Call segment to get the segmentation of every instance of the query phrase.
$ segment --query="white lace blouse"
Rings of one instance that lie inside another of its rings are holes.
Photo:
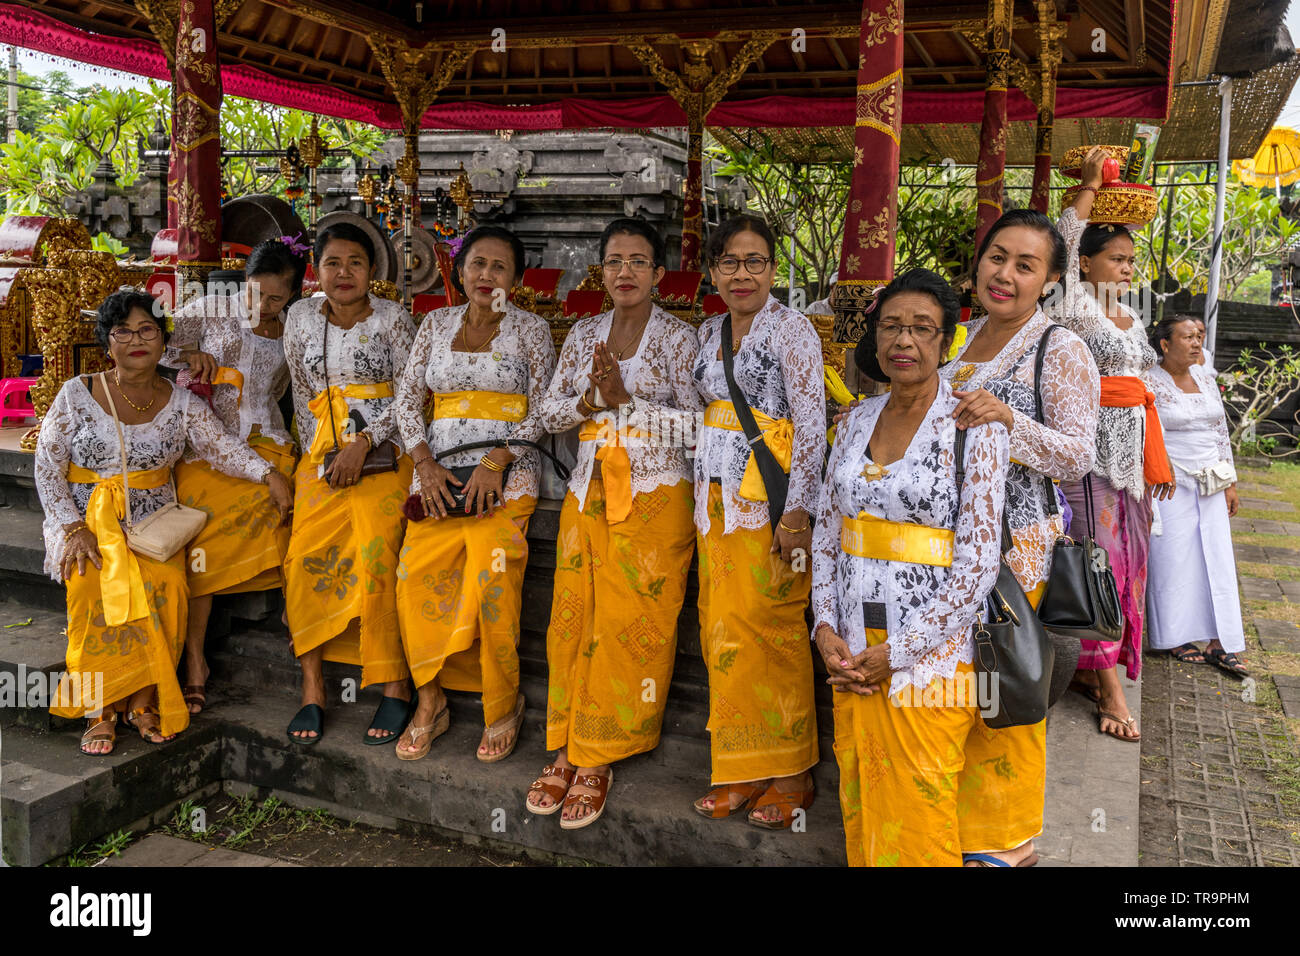
[[[769,295],[734,357],[734,378],[751,405],[773,418],[787,418],[792,422],[794,434],[786,509],[804,508],[810,515],[817,504],[826,439],[826,412],[822,350],[819,336],[806,316],[785,306]],[[743,432],[706,426],[701,429],[695,464],[695,521],[700,533],[707,533],[710,526],[707,504],[710,478],[721,478],[725,534],[739,528],[758,529],[767,527],[770,520],[766,502],[741,499],[738,492],[751,450]],[[694,370],[695,383],[706,405],[714,401],[731,401],[720,352],[723,315],[706,319],[699,328],[699,349]]]
[[[64,526],[84,519],[94,484],[68,482],[67,475],[70,462],[104,476],[121,474],[121,451],[113,417],[95,401],[80,375],[64,383],[41,424],[34,462],[34,478],[44,513],[45,571],[59,581],[64,544]],[[173,387],[169,400],[150,423],[122,425],[130,471],[152,470],[175,465],[188,445],[216,470],[232,477],[261,482],[272,466],[228,432],[206,403],[185,388]],[[130,488],[128,504],[132,520],[140,520],[174,499],[172,484],[153,489]]]
[[[635,406],[622,418],[614,411],[602,412],[593,419],[614,428],[650,430],[652,437],[625,439],[631,470],[631,488],[633,495],[692,478],[688,454],[696,439],[692,424],[703,406],[691,376],[697,345],[694,329],[655,305],[635,354],[619,362],[622,378]],[[576,322],[563,345],[555,373],[541,405],[541,422],[552,433],[564,432],[585,420],[577,409],[579,396],[588,390],[595,344],[608,340],[614,310]],[[568,488],[584,505],[600,441],[580,441]]]
[[[410,315],[400,304],[371,295],[368,299],[373,312],[348,330],[329,325],[320,309],[327,300],[323,294],[300,300],[290,308],[283,336],[283,347],[291,379],[298,434],[304,454],[312,442],[318,424],[307,405],[326,387],[324,372],[327,363],[330,385],[393,383],[394,390],[404,368],[417,330]],[[392,408],[394,397],[363,399],[347,397],[348,410],[359,410],[366,423],[364,431],[375,445],[388,439],[400,440]],[[323,349],[328,334],[328,362]]]
[[[968,430],[965,483],[958,502],[953,453],[956,430],[951,414],[957,403],[947,382],[940,381],[938,394],[901,460],[885,466],[885,476],[868,482],[862,471],[870,461],[866,448],[889,395],[869,397],[840,424],[819,501],[813,541],[813,635],[822,622],[834,628],[856,655],[865,649],[863,602],[879,602],[885,604],[893,696],[911,684],[923,689],[934,678],[953,677],[958,663],[973,661],[971,627],[986,595],[996,582],[1000,555],[1001,521],[1009,456],[1007,431],[998,422]],[[862,558],[845,552],[840,545],[841,516],[857,517],[863,512],[888,520],[956,530],[951,567]]]
[[[1164,431],[1165,444],[1171,462],[1182,471],[1191,473],[1224,461],[1234,462],[1222,398],[1213,369],[1204,365],[1191,365],[1190,373],[1199,390],[1196,394],[1184,392],[1161,365],[1156,365],[1143,377],[1154,397]]]
[[[425,441],[434,455],[463,443],[504,439],[538,442],[544,435],[539,410],[555,366],[555,351],[547,321],[510,303],[487,352],[470,353],[453,351],[469,306],[465,304],[431,311],[422,321],[398,385],[394,412],[403,443],[408,449]],[[468,418],[440,418],[424,424],[423,409],[427,391],[440,393],[474,390],[527,395],[529,409],[521,422]],[[538,496],[541,456],[532,449],[520,449],[504,489],[504,500]],[[441,461],[444,467],[458,467],[476,464],[490,448],[459,452]],[[416,493],[419,478],[415,478],[411,490]]]
[[[982,387],[1013,409],[1005,509],[1016,546],[1008,555],[1008,563],[1023,588],[1029,590],[1047,579],[1053,543],[1065,531],[1059,506],[1053,511],[1043,478],[1079,480],[1093,468],[1096,445],[1095,433],[1099,398],[1099,375],[1087,346],[1075,334],[1064,328],[1054,329],[1048,342],[1041,379],[1044,424],[1035,418],[1034,371],[1041,335],[1054,323],[1040,310],[1014,335],[993,359],[980,363],[965,362],[962,356],[988,318],[983,316],[971,322],[969,334],[956,359],[941,367],[938,373],[958,391],[973,391]]]
[[[177,368],[187,367],[180,357],[181,350],[196,349],[212,355],[220,366],[236,369],[243,375],[243,392],[230,385],[217,385],[213,387],[212,406],[228,432],[247,442],[255,425],[259,433],[283,445],[293,445],[278,403],[289,385],[289,374],[281,340],[264,337],[253,332],[242,294],[230,295],[210,295],[184,305],[174,313],[175,330],[161,362]],[[186,460],[192,460],[196,454],[191,450],[186,452]]]
[[[1068,251],[1066,294],[1051,310],[1052,317],[1080,336],[1091,352],[1101,376],[1139,376],[1156,364],[1157,356],[1148,341],[1145,328],[1135,312],[1129,329],[1121,330],[1109,319],[1098,301],[1079,277],[1079,241],[1088,221],[1079,219],[1073,207],[1068,207],[1058,222],[1058,228],[1064,237]],[[1139,407],[1100,407],[1097,421],[1095,472],[1139,501],[1144,495],[1143,456],[1145,409]]]

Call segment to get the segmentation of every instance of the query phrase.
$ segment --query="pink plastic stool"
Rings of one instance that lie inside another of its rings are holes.
[[[16,418],[20,421],[29,417],[35,417],[35,412],[30,399],[30,388],[37,383],[38,378],[6,378],[0,380],[0,427],[2,427],[6,418]],[[9,398],[16,395],[20,397],[18,402],[14,404],[9,404]]]

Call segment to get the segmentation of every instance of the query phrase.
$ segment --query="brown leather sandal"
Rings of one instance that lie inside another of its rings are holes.
[[[191,711],[191,716],[195,716],[203,710],[206,705],[206,699],[205,684],[191,684],[182,686],[182,693],[183,699],[187,706],[196,705],[199,707],[199,711]]]
[[[571,820],[561,819],[560,824],[562,829],[574,830],[586,827],[595,822],[602,815],[613,778],[613,767],[604,775],[595,774],[578,776],[574,781],[569,793],[564,797],[563,806],[567,807],[580,805],[592,808],[592,812],[580,818]],[[598,791],[596,794],[576,794],[572,792],[572,786],[580,785]]]
[[[572,784],[576,771],[573,767],[561,768],[552,763],[547,765],[536,780],[530,785],[529,792],[539,791],[554,800],[552,806],[542,807],[538,806],[526,798],[525,805],[529,812],[539,815],[550,815],[560,811],[567,796],[568,791]],[[547,777],[556,777],[564,781],[563,786],[544,782]]]
[[[88,726],[80,741],[80,752],[89,756],[106,756],[114,751],[112,745],[107,751],[99,752],[92,752],[85,749],[87,745],[104,741],[115,744],[116,738],[115,730],[117,722],[117,714],[97,718],[91,718]],[[106,731],[101,729],[107,727]]]
[[[770,780],[754,782],[722,785],[713,788],[709,793],[693,802],[694,809],[703,816],[715,819],[722,819],[743,811],[747,812],[753,809],[770,784]],[[741,803],[733,807],[730,802],[733,795],[739,795],[742,799]],[[714,803],[712,808],[706,807],[703,802],[712,796]]]
[[[754,826],[773,830],[788,829],[793,823],[795,809],[807,810],[813,803],[815,788],[811,775],[806,775],[808,781],[806,789],[787,791],[776,790],[775,781],[759,799],[756,805],[747,817],[747,821]],[[780,821],[767,821],[754,815],[768,806],[778,806],[783,810]]]
[[[142,740],[151,744],[158,745],[173,740],[175,735],[165,737],[161,734],[157,711],[152,706],[126,712],[126,722],[138,732]],[[138,718],[148,717],[153,718],[149,723]],[[154,736],[163,737],[161,740],[153,740]]]

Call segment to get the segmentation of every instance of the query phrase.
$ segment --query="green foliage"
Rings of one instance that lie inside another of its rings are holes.
[[[1233,367],[1218,376],[1230,428],[1230,441],[1236,453],[1248,455],[1261,454],[1268,457],[1283,457],[1296,454],[1296,430],[1271,419],[1274,413],[1300,391],[1300,355],[1287,344],[1270,350],[1261,344],[1261,352],[1244,349]]]
[[[66,865],[70,867],[88,867],[97,865],[108,857],[117,856],[134,840],[134,834],[128,830],[119,830],[109,834],[93,846],[85,844],[76,849],[66,857]]]
[[[128,247],[109,233],[101,231],[92,238],[91,247],[94,251],[108,252],[119,258],[123,258],[129,254]]]

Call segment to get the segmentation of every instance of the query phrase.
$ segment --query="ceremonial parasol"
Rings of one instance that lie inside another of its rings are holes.
[[[1300,133],[1291,128],[1278,126],[1270,130],[1252,159],[1233,161],[1233,170],[1242,182],[1252,186],[1261,187],[1271,186],[1280,193],[1280,187],[1300,181]]]

